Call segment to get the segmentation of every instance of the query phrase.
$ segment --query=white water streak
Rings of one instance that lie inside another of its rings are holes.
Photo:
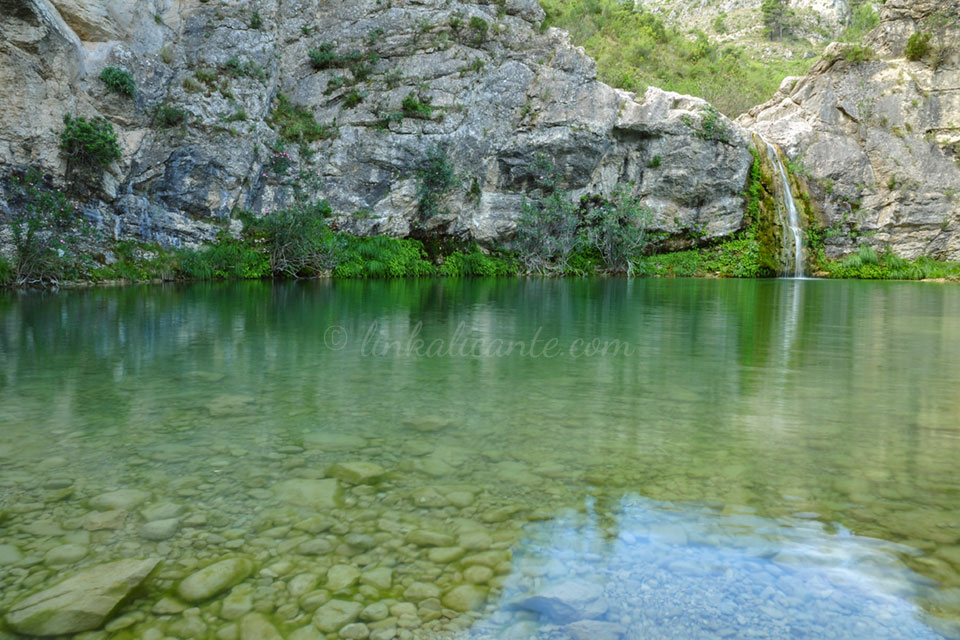
[[[764,140],[771,163],[777,170],[781,183],[781,197],[782,203],[778,203],[778,213],[783,233],[783,256],[784,274],[801,279],[804,275],[803,234],[795,200],[792,194],[788,176],[780,157],[779,150],[772,144]]]

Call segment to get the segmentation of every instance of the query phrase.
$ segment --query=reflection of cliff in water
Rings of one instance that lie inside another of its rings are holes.
[[[552,521],[527,525],[525,538],[515,547],[513,568],[500,601],[500,610],[516,612],[483,622],[464,637],[484,637],[493,630],[544,638],[578,618],[598,621],[573,625],[570,636],[593,629],[612,638],[678,640],[718,638],[813,638],[890,640],[939,639],[960,632],[960,627],[923,614],[916,602],[933,590],[930,581],[904,567],[898,556],[917,553],[906,546],[854,535],[839,525],[828,526],[800,515],[774,520],[758,516],[750,509],[671,504],[628,495],[619,501],[614,538],[600,524],[603,518],[588,505],[586,513],[570,512]],[[530,596],[557,592],[557,583],[567,583],[549,603],[535,602]]]

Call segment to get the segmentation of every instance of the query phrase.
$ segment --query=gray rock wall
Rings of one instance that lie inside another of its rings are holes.
[[[609,193],[616,185],[629,182],[655,212],[659,229],[678,234],[695,230],[706,238],[728,235],[743,226],[743,189],[750,164],[749,135],[721,116],[722,140],[698,135],[709,106],[701,100],[651,89],[640,97],[597,83],[594,63],[560,31],[541,32],[542,11],[534,0],[494,2],[265,0],[255,4],[191,0],[139,0],[123,3],[104,0],[0,0],[0,80],[10,98],[0,102],[0,171],[6,173],[37,165],[62,182],[66,167],[57,143],[63,114],[102,115],[115,125],[124,157],[112,166],[88,203],[87,213],[113,236],[190,246],[213,239],[221,230],[239,231],[238,210],[269,211],[292,203],[295,185],[309,198],[328,198],[342,228],[358,233],[406,234],[435,231],[489,243],[510,239],[523,195],[534,179],[529,168],[538,152],[553,158],[574,193]],[[445,147],[462,178],[439,216],[422,221],[417,210],[416,177],[431,147]],[[338,135],[306,144],[287,142],[278,162],[276,110],[280,93]],[[338,56],[354,50],[371,57],[365,79],[339,64],[316,71],[309,62],[309,50],[333,42]],[[138,91],[134,100],[108,93],[97,75],[106,64],[124,67],[135,75]],[[151,110],[161,103],[188,112],[187,124],[165,128],[153,124]],[[432,106],[429,118],[401,117],[403,99],[412,94]],[[260,28],[251,27],[254,5],[263,21]],[[362,102],[347,108],[353,90]],[[484,39],[470,23],[488,27]]]
[[[828,227],[826,242],[827,256],[845,255],[864,242],[878,249],[889,248],[907,259],[923,255],[960,261],[960,46],[960,3],[919,0],[888,0],[881,10],[881,23],[868,42],[879,59],[862,62],[849,61],[840,45],[832,45],[807,77],[785,79],[776,97],[739,118],[738,122],[782,146],[797,166],[807,173]],[[906,59],[903,52],[910,36],[919,30],[931,34],[931,52],[916,62]]]

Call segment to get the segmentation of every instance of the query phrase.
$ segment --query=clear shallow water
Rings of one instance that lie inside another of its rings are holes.
[[[257,572],[239,587],[286,637],[307,638],[316,605],[326,597],[417,606],[414,618],[394,615],[398,637],[561,637],[570,630],[514,605],[539,590],[573,578],[603,587],[604,620],[627,638],[922,638],[955,637],[960,608],[960,289],[943,285],[811,281],[609,280],[430,280],[378,282],[255,283],[99,290],[0,297],[0,543],[15,546],[0,569],[0,610],[75,569],[120,557],[157,556],[165,560],[142,594],[120,610],[131,626],[89,637],[215,637],[238,622],[223,615],[221,593],[189,618],[154,605],[195,569],[230,554],[254,559]],[[339,480],[334,506],[321,507],[292,499],[282,483],[323,478],[334,463],[375,462],[386,473],[370,485]],[[91,527],[98,494],[132,488],[147,494],[113,529]],[[409,590],[413,582],[435,585],[439,599],[468,579],[488,594],[478,611],[462,614]],[[390,586],[352,585],[329,594],[329,567],[390,568]],[[144,538],[145,508],[172,508],[178,523],[170,538]],[[471,546],[444,556],[409,535],[424,529],[441,534],[444,547]]]

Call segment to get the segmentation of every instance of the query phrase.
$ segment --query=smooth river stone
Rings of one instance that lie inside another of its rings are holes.
[[[466,550],[460,547],[438,547],[428,550],[428,559],[435,564],[447,564],[465,556]]]
[[[312,620],[314,625],[320,630],[326,633],[331,633],[354,621],[357,617],[362,609],[362,605],[356,602],[333,599],[321,606],[316,612]]]
[[[241,582],[253,572],[253,564],[248,558],[230,558],[213,564],[202,569],[189,576],[181,582],[178,588],[178,594],[185,601],[195,603],[203,601]]]
[[[146,559],[128,559],[90,567],[54,586],[29,597],[10,608],[6,615],[6,624],[19,633],[38,636],[71,634],[99,628],[120,602],[144,580],[159,562],[158,558]]]
[[[282,482],[274,486],[273,492],[281,500],[297,506],[307,507],[317,509],[330,509],[336,507],[337,480],[332,478],[319,480],[315,479],[293,479]]]
[[[375,588],[384,591],[390,588],[392,584],[392,577],[393,573],[392,569],[385,567],[379,567],[361,573],[361,583]]]
[[[579,580],[570,580],[546,588],[536,595],[526,598],[515,603],[515,607],[541,613],[556,624],[566,624],[580,620],[597,618],[608,611],[608,605],[603,596],[603,588],[596,584]]]
[[[0,566],[14,564],[18,562],[22,559],[22,554],[16,546],[8,544],[0,544]]]
[[[328,570],[327,577],[326,588],[333,592],[339,591],[350,587],[357,583],[361,576],[361,572],[353,566],[340,564],[341,565],[335,565]]]
[[[177,532],[181,523],[178,518],[170,518],[172,519],[157,520],[148,522],[142,526],[140,534],[143,538],[153,541],[161,541],[166,540],[174,536]]]
[[[150,494],[144,491],[132,489],[125,489],[106,493],[96,496],[90,500],[91,507],[99,511],[121,510],[129,510],[134,508],[145,502],[150,498]]]
[[[475,610],[479,608],[483,603],[486,597],[486,590],[480,587],[473,585],[461,585],[454,588],[443,597],[443,605],[456,611],[463,612]]]
[[[440,598],[440,589],[436,585],[422,582],[414,582],[403,591],[403,598],[411,602],[418,602],[430,598]]]
[[[82,522],[83,527],[88,531],[109,530],[115,530],[123,528],[128,512],[123,509],[115,509],[117,510],[99,511],[94,511],[90,512],[83,517]]]
[[[453,536],[440,532],[425,530],[414,530],[405,535],[405,542],[413,544],[422,547],[449,547],[453,545],[454,541]]]
[[[327,469],[326,474],[331,477],[338,479],[348,484],[372,484],[381,478],[385,472],[384,468],[374,463],[358,461],[356,462],[346,462],[333,464]]]
[[[146,522],[150,522],[158,520],[166,520],[176,518],[184,514],[187,508],[183,505],[172,503],[162,503],[148,506],[141,509],[140,513]]]
[[[283,638],[274,626],[260,613],[250,613],[243,618],[240,624],[240,640],[283,640]]]
[[[49,566],[56,566],[72,564],[80,560],[86,556],[89,550],[86,546],[75,544],[65,544],[50,549],[44,556],[44,563]]]

